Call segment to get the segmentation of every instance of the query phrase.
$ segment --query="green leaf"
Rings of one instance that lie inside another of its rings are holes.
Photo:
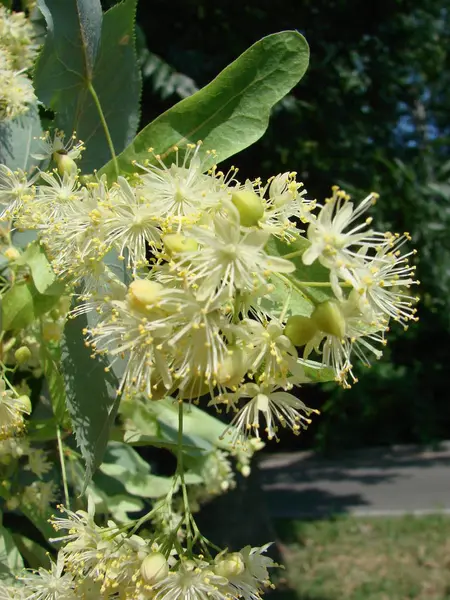
[[[104,457],[104,461],[99,470],[107,475],[113,476],[128,474],[145,474],[150,473],[150,467],[147,462],[143,460],[133,448],[122,442],[110,441],[107,446]]]
[[[167,495],[173,486],[173,481],[172,477],[165,477],[153,475],[141,475],[137,474],[137,475],[127,477],[123,482],[126,491],[130,494],[144,498],[158,498]]]
[[[23,265],[27,265],[30,269],[34,284],[38,292],[42,294],[48,293],[49,288],[56,282],[56,276],[45,254],[45,252],[41,245],[36,241],[28,245],[18,262]]]
[[[42,131],[37,106],[31,106],[26,114],[9,121],[0,121],[0,163],[7,165],[11,170],[21,169],[30,171],[33,166],[37,165],[39,161],[31,156],[31,153],[36,150],[39,143],[38,138],[42,135]]]
[[[37,95],[41,101],[56,112],[55,125],[69,136],[74,130],[87,146],[79,164],[83,171],[88,172],[100,167],[112,157],[94,97],[96,92],[105,117],[116,153],[121,152],[131,141],[137,130],[139,115],[139,103],[141,84],[134,46],[134,23],[137,0],[126,0],[110,9],[102,18],[100,2],[95,0],[38,0],[38,4],[44,14],[48,29],[46,43],[36,66],[34,81]]]
[[[42,567],[49,569],[50,565],[49,553],[39,544],[33,540],[28,538],[21,534],[17,533],[13,533],[13,538],[18,549],[27,562],[29,567],[36,570]]]
[[[272,107],[296,85],[306,71],[309,58],[309,50],[305,38],[295,31],[286,31],[265,37],[256,43],[225,69],[209,84],[193,95],[182,100],[144,128],[118,158],[119,169],[122,174],[131,174],[135,169],[131,161],[151,159],[147,151],[150,146],[164,158],[174,146],[182,146],[188,142],[195,143],[200,139],[204,142],[205,150],[216,149],[220,162],[247,147],[262,136],[267,127]],[[99,173],[114,179],[114,166],[111,160]]]
[[[9,531],[4,527],[0,525],[0,575],[13,575],[20,570],[24,568],[23,560]]]
[[[34,321],[35,317],[32,291],[27,283],[22,283],[13,286],[2,296],[2,327],[4,331],[23,329]]]
[[[205,451],[210,451],[215,447],[230,449],[230,444],[224,439],[220,439],[227,425],[196,406],[184,404],[183,429],[183,445],[188,447],[194,446]],[[154,411],[161,426],[161,435],[170,441],[176,442],[176,438],[178,430],[178,404],[170,398],[166,398],[150,404],[149,409]]]
[[[52,511],[47,509],[45,512],[40,511],[35,505],[30,505],[26,506],[22,504],[20,507],[21,512],[26,516],[31,523],[40,531],[43,536],[45,540],[49,540],[55,536],[55,531],[49,522],[49,519],[52,515]]]
[[[132,446],[152,446],[169,450],[175,454],[178,450],[178,444],[174,442],[166,441],[156,436],[145,435],[135,431],[130,430],[126,431],[123,438],[124,442]],[[203,454],[204,450],[203,449],[191,444],[183,444],[182,447],[183,453],[193,456],[197,456]]]
[[[150,473],[150,465],[140,457],[138,453],[129,445],[119,442],[109,441],[104,457],[104,461],[99,469],[104,474],[119,481],[124,487],[126,491],[130,494],[148,498],[157,498],[168,493],[172,486],[172,478],[162,477],[154,475]]]
[[[61,364],[63,376],[65,383],[67,406],[71,419],[77,443],[86,464],[86,473],[83,491],[97,468],[101,464],[108,440],[110,431],[115,419],[120,399],[116,392],[118,385],[117,379],[112,372],[104,372],[109,365],[104,359],[96,358],[91,358],[91,352],[85,345],[82,332],[87,323],[86,315],[81,315],[76,319],[67,321],[61,345]]]
[[[330,272],[317,261],[310,265],[304,265],[301,256],[310,244],[308,240],[302,237],[288,244],[272,236],[265,249],[269,254],[282,257],[295,252],[299,255],[289,259],[295,264],[295,272],[279,278],[273,277],[271,281],[275,287],[270,299],[264,299],[265,308],[281,310],[287,306],[286,315],[295,314],[309,316],[317,303],[323,302],[335,296],[329,284]],[[313,286],[315,282],[319,286]]]

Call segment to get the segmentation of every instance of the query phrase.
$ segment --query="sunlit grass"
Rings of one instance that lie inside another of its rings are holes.
[[[398,518],[354,518],[346,517],[329,520],[304,522],[278,520],[277,525],[287,569],[283,575],[286,581],[276,596],[281,600],[445,600],[450,599],[450,517],[440,516],[415,517],[409,516]]]

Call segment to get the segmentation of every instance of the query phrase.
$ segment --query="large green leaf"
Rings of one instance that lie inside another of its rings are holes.
[[[79,165],[85,172],[103,166],[112,156],[100,119],[95,97],[96,93],[109,129],[115,151],[120,152],[129,144],[136,132],[139,118],[140,76],[134,49],[134,22],[137,0],[126,0],[112,8],[102,17],[100,0],[37,0],[47,22],[47,40],[36,67],[35,80],[36,93],[41,101],[56,112],[56,125],[69,136],[74,130],[87,146]]]
[[[66,390],[66,401],[77,443],[86,464],[86,472],[84,488],[91,479],[93,474],[102,461],[110,433],[117,411],[120,399],[117,395],[118,381],[112,372],[105,372],[108,365],[107,360],[98,358],[92,359],[90,350],[85,345],[82,331],[87,325],[86,315],[81,315],[76,319],[67,321],[61,345],[61,364]]]
[[[309,50],[305,39],[296,31],[287,31],[267,36],[256,43],[225,69],[206,87],[175,105],[142,130],[118,158],[120,173],[132,173],[134,169],[132,160],[152,159],[147,150],[151,146],[159,154],[164,157],[174,145],[181,146],[189,142],[196,143],[200,138],[204,143],[204,149],[215,149],[218,153],[219,160],[223,160],[252,144],[262,136],[267,127],[271,108],[290,91],[305,73],[309,58]],[[110,161],[100,172],[114,178],[114,164]]]
[[[42,131],[37,107],[32,105],[25,114],[12,120],[6,121],[0,121],[0,163],[7,165],[10,169],[14,170],[19,168],[28,171],[39,162],[30,155],[36,150],[39,143],[37,138],[42,135]]]

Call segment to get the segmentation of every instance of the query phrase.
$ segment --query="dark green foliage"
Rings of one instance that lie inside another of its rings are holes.
[[[119,153],[130,143],[136,133],[139,117],[139,104],[141,83],[134,46],[134,24],[136,0],[127,0],[115,6],[102,16],[100,2],[84,0],[69,0],[62,2],[55,0],[39,0],[39,6],[47,21],[47,36],[45,45],[37,63],[34,80],[38,98],[56,113],[55,125],[69,135],[76,131],[78,137],[85,142],[87,148],[80,162],[81,167],[86,173],[102,166],[112,157],[91,88],[96,92],[110,132],[115,152]]]
[[[119,405],[120,397],[117,393],[118,383],[113,373],[105,371],[109,364],[106,360],[98,358],[92,359],[90,349],[85,346],[82,330],[88,324],[85,314],[74,320],[68,320],[64,332],[61,348],[61,366],[66,389],[66,401],[77,443],[86,464],[85,486],[89,483],[95,471],[102,461]]]

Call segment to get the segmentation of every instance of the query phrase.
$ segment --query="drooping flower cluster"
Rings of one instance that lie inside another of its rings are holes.
[[[0,121],[14,118],[26,112],[31,104],[35,103],[36,99],[31,82],[25,72],[33,63],[36,53],[36,47],[33,41],[33,29],[24,13],[12,12],[0,4]]]
[[[256,600],[262,591],[271,585],[268,569],[276,565],[273,560],[264,555],[269,545],[253,548],[249,546],[238,552],[221,552],[214,557],[185,552],[153,539],[145,539],[138,535],[127,535],[112,520],[104,527],[95,524],[93,506],[91,502],[87,511],[73,511],[61,509],[64,515],[53,518],[53,525],[56,531],[67,531],[57,540],[63,543],[56,560],[48,570],[41,568],[35,572],[24,572],[17,577],[17,584],[5,588],[5,592],[25,599],[54,600],[70,600],[78,598],[122,598],[132,600],[142,600],[146,598],[203,600],[207,598],[226,600],[239,597],[245,600]]]
[[[336,188],[324,204],[309,201],[293,173],[280,174],[264,185],[258,180],[240,183],[234,166],[226,176],[214,166],[215,152],[202,152],[201,143],[177,149],[163,159],[150,149],[148,162],[135,165],[135,175],[109,184],[104,177],[82,182],[72,163],[58,172],[42,173],[40,180],[27,182],[23,174],[3,170],[0,191],[5,217],[13,218],[19,227],[37,229],[57,274],[69,283],[78,302],[72,314],[89,313],[90,326],[84,332],[94,355],[108,355],[112,367],[123,369],[118,392],[130,397],[140,393],[153,400],[167,395],[196,402],[206,394],[215,406],[234,410],[234,444],[265,431],[269,438],[276,437],[280,425],[298,433],[309,424],[312,411],[292,393],[293,386],[309,382],[324,369],[332,369],[335,379],[345,386],[356,379],[352,369],[354,355],[368,364],[370,356],[380,357],[390,319],[405,323],[415,318],[414,300],[409,290],[414,283],[414,268],[407,263],[411,253],[402,255],[401,248],[409,236],[373,231],[370,218],[360,220],[376,197],[372,193],[356,207],[347,194]],[[315,275],[298,277],[295,260],[303,261],[302,274],[317,260],[325,275],[318,280]],[[310,292],[314,287],[323,293],[320,298]],[[301,297],[301,312],[293,297]]]

